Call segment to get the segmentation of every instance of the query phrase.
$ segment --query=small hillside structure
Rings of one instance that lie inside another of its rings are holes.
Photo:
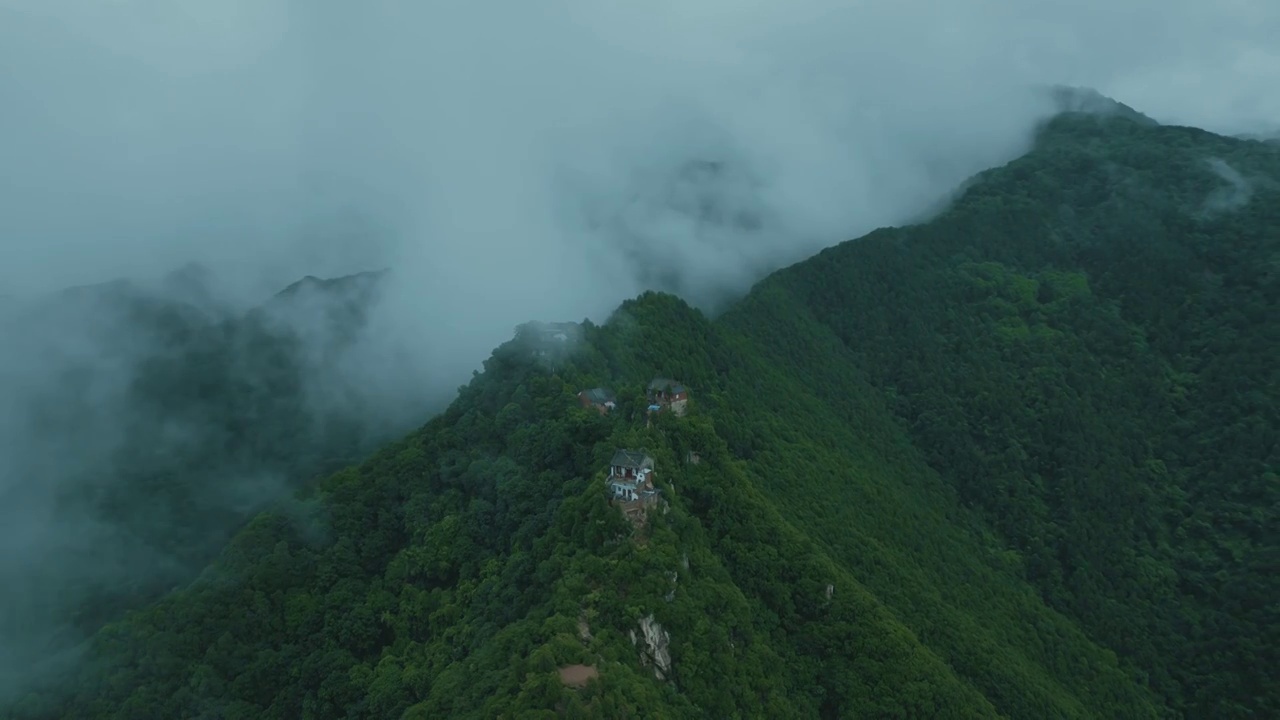
[[[553,363],[565,358],[581,339],[583,330],[579,323],[569,322],[550,322],[532,321],[517,327],[517,337],[524,342],[533,356]]]
[[[648,385],[648,396],[651,411],[659,411],[668,408],[677,415],[683,415],[686,409],[689,395],[687,387],[680,382],[667,378],[656,378]]]
[[[540,341],[546,344],[563,343],[578,339],[581,332],[581,328],[578,323],[570,322],[557,322],[547,323],[537,322],[532,325],[537,332]]]
[[[594,388],[581,391],[578,395],[579,400],[583,408],[589,408],[593,407],[598,410],[601,414],[605,414],[616,407],[616,398],[613,392],[605,388]]]
[[[654,459],[643,450],[618,449],[610,462],[609,478],[614,479],[634,480],[650,474],[654,468]]]
[[[653,486],[654,459],[642,450],[619,449],[611,460],[608,481],[613,500],[624,503],[624,513],[630,508],[626,506],[634,503],[642,507],[652,506],[658,501],[660,492]]]

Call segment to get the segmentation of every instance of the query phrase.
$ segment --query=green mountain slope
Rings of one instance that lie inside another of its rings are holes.
[[[80,678],[80,699],[60,711],[78,716],[355,717],[520,717],[532,710],[607,717],[814,717],[1154,716],[1149,698],[1120,672],[1113,656],[1092,644],[1009,574],[992,540],[948,522],[949,493],[916,457],[880,407],[867,410],[882,431],[872,438],[847,425],[812,393],[673,297],[654,295],[626,305],[605,328],[586,327],[583,348],[551,372],[522,339],[503,346],[445,415],[364,465],[330,478],[309,524],[263,515],[200,582],[100,635],[95,657],[110,670]],[[617,447],[645,447],[657,461],[659,483],[671,503],[638,536],[606,498],[601,470]],[[675,370],[707,396],[684,418],[665,413],[647,426],[641,387],[659,368]],[[787,482],[794,507],[820,508],[851,500],[864,527],[834,526],[817,510],[792,523],[761,486]],[[670,666],[656,679],[629,637],[650,615],[669,636]],[[605,417],[578,406],[575,388],[619,378],[619,408]],[[563,688],[555,670],[575,663],[596,666],[601,680],[581,692]],[[754,434],[748,461],[734,457],[744,434]]]
[[[1280,714],[1278,633],[1275,514],[1280,504],[1280,376],[1271,360],[1280,348],[1280,231],[1280,154],[1259,144],[1231,140],[1188,128],[1158,128],[1065,115],[1048,126],[1035,152],[982,177],[947,215],[927,225],[877,233],[774,275],[723,321],[784,361],[811,371],[812,382],[844,394],[852,387],[830,376],[835,368],[857,367],[885,396],[915,445],[967,506],[976,507],[1015,553],[1016,566],[1052,606],[1078,621],[1090,636],[1114,649],[1165,701],[1191,718]],[[805,322],[763,323],[759,315],[780,310]],[[825,353],[812,350],[819,337],[838,349]]]
[[[1280,159],[1268,146],[1115,117],[1061,116],[1047,125],[1031,154],[977,178],[949,211],[925,225],[879,231],[775,274],[714,322],[670,295],[648,294],[625,304],[603,327],[585,323],[562,342],[530,325],[501,347],[443,415],[364,462],[330,477],[302,513],[260,515],[195,583],[101,631],[67,685],[29,694],[12,717],[614,717],[925,717],[1100,718],[1268,716],[1276,707],[1275,538],[1277,436],[1275,357]],[[635,528],[609,499],[609,460],[624,447],[649,454],[662,499]],[[646,387],[653,377],[675,377],[693,390],[687,413],[647,413]],[[606,415],[580,405],[579,390],[613,388],[618,404]]]

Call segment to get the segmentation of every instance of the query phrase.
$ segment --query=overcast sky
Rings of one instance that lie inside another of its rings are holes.
[[[1023,89],[1038,82],[1090,85],[1161,120],[1237,132],[1280,120],[1280,3],[1273,0],[962,0],[615,1],[339,2],[309,0],[0,0],[0,294],[19,294],[166,270],[192,259],[237,268],[231,277],[258,292],[306,273],[333,274],[394,264],[414,280],[414,308],[509,332],[513,317],[598,315],[648,285],[667,283],[687,293],[742,286],[765,270],[912,214],[969,174],[1018,153],[1032,121],[1044,110]],[[676,178],[691,159],[725,163],[718,179],[700,184]],[[720,219],[697,218],[710,205]]]

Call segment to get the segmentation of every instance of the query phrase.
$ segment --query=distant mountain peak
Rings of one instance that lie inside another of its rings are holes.
[[[1059,84],[1048,87],[1048,91],[1057,113],[1079,113],[1097,115],[1118,115],[1145,125],[1159,125],[1157,121],[1129,106],[1103,94],[1092,88]]]
[[[1280,146],[1280,125],[1274,128],[1257,132],[1244,133],[1235,135],[1236,139],[1255,141]]]
[[[331,278],[319,278],[313,275],[307,275],[276,293],[275,298],[286,298],[303,293],[316,292],[327,292],[342,293],[354,290],[366,291],[371,289],[385,279],[390,272],[388,267],[380,270],[367,271]]]
[[[254,312],[290,326],[309,335],[318,342],[318,346],[332,349],[345,346],[354,341],[357,334],[367,321],[372,308],[378,301],[385,286],[384,281],[390,270],[384,269],[325,279],[308,274],[277,293]]]

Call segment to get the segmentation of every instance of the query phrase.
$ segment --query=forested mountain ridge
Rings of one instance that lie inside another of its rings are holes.
[[[259,515],[200,580],[101,632],[69,687],[30,694],[13,717],[1227,717],[1270,716],[1276,708],[1274,572],[1277,452],[1276,377],[1280,157],[1269,146],[1120,118],[1066,114],[1047,124],[1028,155],[976,178],[948,211],[924,225],[878,231],[775,274],[714,322],[670,295],[645,294],[564,349],[525,331],[498,349],[444,414],[361,464],[328,478],[305,513]],[[645,449],[665,500],[636,531],[609,502],[604,473],[618,448]],[[646,384],[657,376],[678,378],[693,392],[688,414],[647,413]],[[617,390],[617,405],[606,415],[580,405],[578,391],[601,386]],[[557,670],[584,665],[599,675],[581,690],[564,684]]]
[[[946,215],[926,225],[880,231],[774,275],[721,321],[761,340],[760,348],[794,347],[794,341],[766,336],[756,314],[785,304],[813,320],[813,332],[837,338],[853,364],[884,392],[916,444],[967,505],[977,507],[1020,556],[1021,571],[1050,602],[1128,660],[1174,708],[1192,718],[1280,714],[1280,692],[1272,669],[1280,666],[1276,518],[1280,500],[1280,375],[1270,359],[1280,348],[1280,152],[1259,143],[1226,139],[1193,128],[1157,127],[1067,115],[1047,125],[1034,151],[1002,168],[984,173]]]
[[[1109,656],[1005,574],[1003,555],[988,536],[964,532],[965,512],[943,517],[949,492],[923,469],[893,426],[873,417],[882,430],[862,435],[745,346],[673,297],[652,294],[623,306],[607,327],[586,326],[581,346],[552,368],[520,338],[499,349],[449,410],[417,434],[327,481],[311,523],[263,515],[232,546],[204,580],[101,634],[94,652],[111,673],[88,670],[77,685],[82,698],[58,711],[78,716],[339,717],[523,717],[535,710],[604,717],[998,716],[1155,717],[1149,698],[1130,683]],[[787,480],[806,507],[831,501],[830,476],[856,480],[854,465],[867,479],[837,494],[860,503],[866,524],[841,544],[838,559],[782,516],[757,486]],[[638,535],[606,499],[602,471],[618,447],[645,448],[657,461],[658,482],[671,504]],[[685,418],[661,413],[650,426],[642,389],[657,365],[687,379],[700,398]],[[650,616],[669,637],[669,662],[660,681],[629,637]],[[607,416],[579,406],[576,390],[606,382],[618,387],[619,405]],[[581,692],[563,688],[555,670],[577,664],[594,665],[601,679]],[[771,427],[748,448],[732,448],[762,423]]]

